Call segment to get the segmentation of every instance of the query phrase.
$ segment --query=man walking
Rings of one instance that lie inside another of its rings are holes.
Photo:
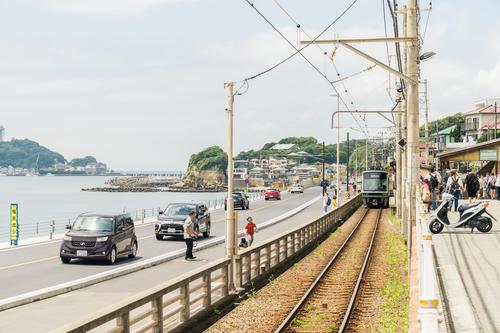
[[[195,219],[195,212],[191,211],[185,221],[183,226],[184,230],[184,239],[187,247],[186,249],[185,260],[192,260],[197,258],[193,256],[193,239],[199,236],[197,234],[194,230],[193,226]]]
[[[328,193],[326,192],[324,196],[323,197],[323,209],[325,213],[328,211],[328,207],[330,206],[331,202],[331,198],[330,198]]]
[[[467,171],[468,171],[467,175],[465,179],[465,191],[467,192],[469,200],[469,203],[473,203],[476,201],[477,197],[477,193],[479,189],[479,183],[477,175],[472,172],[472,169],[469,168]]]
[[[457,211],[460,195],[463,188],[463,184],[462,180],[455,169],[451,169],[451,175],[448,179],[446,186],[448,193],[454,196],[454,209],[455,213]]]

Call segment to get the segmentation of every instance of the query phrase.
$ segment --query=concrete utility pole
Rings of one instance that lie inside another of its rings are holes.
[[[495,133],[494,137],[496,141],[497,138],[497,122],[498,124],[497,115],[497,102],[494,103],[495,120]]]
[[[369,170],[368,169],[368,135],[365,140],[365,171]]]
[[[402,117],[401,113],[397,113],[396,116],[396,162],[396,167],[395,171],[396,179],[396,215],[401,218],[402,204],[402,172],[401,168],[402,156],[402,149],[399,143],[402,138],[402,131],[401,127],[402,121]],[[402,95],[399,89],[398,89],[396,97],[398,103],[397,107],[401,111]]]
[[[337,95],[330,95],[332,96],[336,96],[337,98],[337,139],[336,160],[337,164],[336,169],[336,187],[338,192],[340,189],[340,112],[339,114],[340,108],[340,98],[339,94],[335,94]],[[332,125],[333,127],[333,123],[332,121]]]
[[[419,149],[419,95],[418,91],[419,67],[419,44],[417,39],[418,35],[417,12],[417,0],[408,0],[406,13],[407,17],[407,37],[414,39],[407,43],[407,75],[411,80],[406,81],[407,93],[407,160],[408,174],[410,183],[407,192],[409,198],[408,221],[408,249],[411,249],[411,240],[412,226],[414,226],[416,221],[416,191],[419,179],[419,166],[420,162]]]
[[[429,138],[428,119],[428,97],[427,82],[427,78],[424,82],[425,92],[424,90],[425,102],[425,123],[424,127],[425,131],[425,135],[426,153],[426,164],[430,163],[429,162],[429,149],[428,144],[429,146]]]
[[[237,231],[233,198],[232,192],[233,194],[233,122],[234,86],[234,82],[227,82],[224,86],[228,91],[228,106],[226,110],[228,118],[228,130],[227,134],[228,144],[228,149],[227,153],[228,157],[227,172],[227,180],[228,188],[226,206],[227,204],[226,217],[226,255],[233,260],[238,250],[236,242],[237,236]],[[233,272],[229,272],[230,280],[230,289],[235,290],[233,277],[234,277]],[[232,270],[235,266],[232,264],[230,269]]]
[[[325,195],[326,188],[325,183],[325,143],[323,140],[322,147],[322,191],[323,193],[321,194]]]

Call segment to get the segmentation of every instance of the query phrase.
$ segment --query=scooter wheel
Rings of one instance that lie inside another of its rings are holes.
[[[478,230],[483,233],[489,232],[492,228],[492,224],[491,220],[486,220],[488,221],[481,221],[481,222],[477,227]]]
[[[436,234],[440,233],[443,229],[444,228],[443,224],[436,220],[433,220],[429,225],[429,229],[431,233]]]

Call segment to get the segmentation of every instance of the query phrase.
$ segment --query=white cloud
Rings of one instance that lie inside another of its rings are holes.
[[[150,9],[156,6],[166,4],[173,4],[186,2],[190,0],[43,0],[43,4],[50,8],[55,10],[73,13],[97,15],[127,16],[139,13]]]

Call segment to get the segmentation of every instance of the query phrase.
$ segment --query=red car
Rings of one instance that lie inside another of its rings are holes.
[[[275,199],[277,200],[281,200],[281,194],[279,190],[275,189],[268,189],[264,194],[265,200]]]

